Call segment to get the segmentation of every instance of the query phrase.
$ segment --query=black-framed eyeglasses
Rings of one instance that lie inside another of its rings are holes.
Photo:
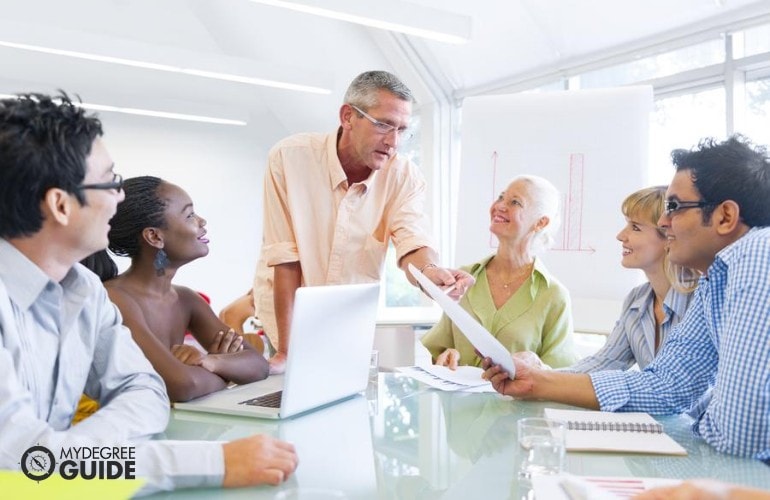
[[[674,213],[681,210],[692,208],[702,208],[707,206],[716,205],[717,203],[705,201],[706,200],[696,201],[665,200],[663,203],[663,209],[666,216],[670,216]]]
[[[395,131],[400,138],[405,140],[411,138],[412,132],[406,127],[399,128],[395,126],[378,120],[368,114],[356,106],[351,104],[350,106],[358,112],[363,117],[371,122],[377,132],[383,135],[389,134]]]
[[[119,174],[113,174],[113,180],[110,182],[89,184],[85,184],[78,186],[79,190],[93,189],[98,190],[110,190],[115,189],[119,194],[122,190],[123,186],[123,177]]]

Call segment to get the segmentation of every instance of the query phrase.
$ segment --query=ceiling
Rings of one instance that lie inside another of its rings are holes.
[[[0,93],[34,90],[50,92],[58,88],[80,95],[83,101],[244,119],[274,139],[301,130],[324,130],[336,125],[336,113],[348,82],[357,74],[368,69],[386,69],[396,72],[414,89],[420,103],[498,90],[520,80],[627,51],[638,45],[692,33],[734,21],[770,15],[770,0],[405,0],[409,3],[471,17],[471,41],[462,45],[440,43],[240,0],[3,0],[0,41],[34,45],[192,67],[200,66],[235,73],[287,75],[299,82],[329,88],[330,94],[315,94],[215,80],[0,46]]]

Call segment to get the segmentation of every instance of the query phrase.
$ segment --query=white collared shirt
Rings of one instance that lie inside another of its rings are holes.
[[[47,447],[58,460],[62,448],[89,446],[136,446],[136,474],[148,481],[142,493],[178,487],[221,485],[224,472],[223,451],[220,443],[194,442],[149,441],[152,436],[165,430],[169,414],[169,403],[164,384],[133,340],[116,307],[109,301],[105,290],[96,276],[78,263],[60,283],[53,282],[46,274],[7,241],[0,238],[0,469],[18,469],[23,451],[36,444]],[[82,393],[98,400],[102,409],[73,427],[71,421]]]

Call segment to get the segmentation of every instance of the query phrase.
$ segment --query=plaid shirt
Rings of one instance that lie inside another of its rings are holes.
[[[601,409],[607,411],[644,411],[654,414],[673,414],[688,411],[695,420],[693,431],[719,451],[767,461],[770,455],[770,227],[754,228],[736,242],[721,250],[701,281],[684,319],[672,332],[655,361],[641,372],[598,372],[591,375],[592,380]]]

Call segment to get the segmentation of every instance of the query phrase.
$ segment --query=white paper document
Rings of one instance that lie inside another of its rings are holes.
[[[442,309],[482,356],[490,357],[494,363],[499,364],[509,375],[511,379],[515,378],[515,367],[509,351],[490,333],[457,303],[453,300],[442,290],[426,277],[410,263],[408,269],[429,296],[435,300]]]
[[[435,388],[446,391],[483,392],[495,392],[490,382],[482,379],[481,376],[483,372],[481,368],[470,366],[459,366],[455,371],[443,366],[430,365],[423,367],[417,366],[401,367],[397,368],[397,371]]]

